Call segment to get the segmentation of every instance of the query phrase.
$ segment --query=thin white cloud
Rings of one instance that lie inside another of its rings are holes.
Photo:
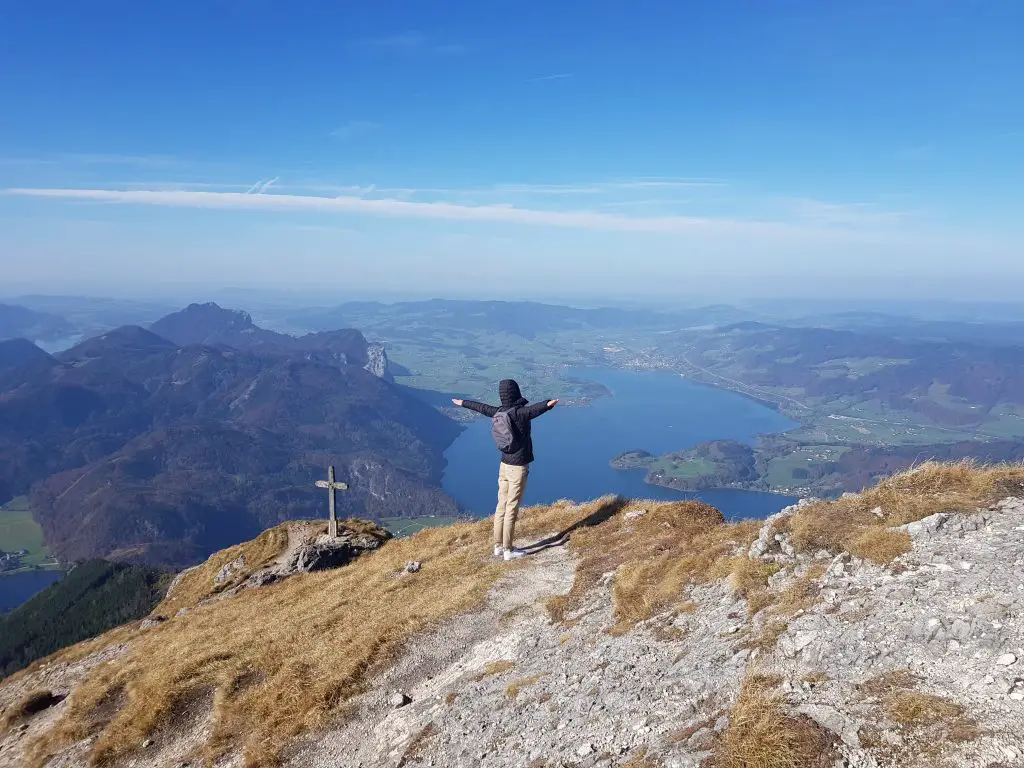
[[[278,181],[280,177],[275,177],[268,180],[261,180],[246,190],[245,194],[262,194],[266,192]]]
[[[763,234],[773,231],[791,231],[791,227],[780,223],[692,217],[677,215],[655,216],[627,216],[588,210],[543,210],[506,204],[475,205],[446,202],[431,202],[352,196],[325,197],[308,195],[260,194],[190,190],[132,190],[33,188],[11,188],[3,190],[3,194],[26,197],[191,208],[358,214],[382,217],[523,224],[592,230],[661,233],[699,233],[742,232]]]
[[[918,211],[903,210],[897,211],[879,210],[875,205],[868,203],[837,203],[805,198],[797,198],[787,202],[794,215],[801,219],[829,226],[874,227],[881,225],[890,225],[901,222],[918,214]]]
[[[646,209],[661,208],[690,204],[695,201],[691,198],[644,198],[646,199],[612,201],[604,202],[597,204],[602,208],[623,208]]]
[[[463,200],[478,199],[482,201],[534,196],[545,198],[583,196],[589,203],[598,196],[644,191],[649,196],[668,193],[685,188],[722,188],[730,185],[727,180],[708,178],[639,178],[560,184],[520,183],[506,183],[483,187],[406,187],[370,185],[345,185],[320,181],[289,180],[278,185],[278,190],[296,194],[375,196],[389,196],[403,199],[456,198]]]
[[[641,178],[641,179],[621,181],[613,183],[619,188],[632,189],[674,188],[689,187],[713,187],[726,186],[729,182],[723,179],[703,178],[686,179],[664,178]]]
[[[378,123],[365,120],[350,120],[332,131],[330,135],[340,139],[351,139],[370,132],[380,127]]]
[[[535,77],[527,79],[527,82],[537,82],[552,81],[570,79],[574,77],[576,73],[554,73]]]
[[[666,190],[696,187],[722,187],[728,184],[727,180],[700,178],[687,179],[683,178],[639,178],[569,184],[504,184],[493,187],[489,191],[502,194],[513,193],[552,195],[590,195],[609,194],[626,190]],[[488,190],[473,190],[480,193]]]

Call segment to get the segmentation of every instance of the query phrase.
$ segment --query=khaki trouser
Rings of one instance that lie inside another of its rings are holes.
[[[498,485],[498,497],[494,520],[493,534],[495,546],[502,546],[506,549],[511,549],[514,537],[514,530],[520,504],[526,487],[529,470],[528,466],[513,466],[501,462],[500,467]]]

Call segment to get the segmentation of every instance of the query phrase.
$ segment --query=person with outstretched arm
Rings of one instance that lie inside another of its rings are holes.
[[[498,483],[498,496],[493,529],[495,557],[502,557],[507,561],[521,558],[525,553],[513,546],[515,524],[527,482],[530,463],[534,461],[531,427],[532,420],[555,407],[559,403],[556,399],[530,403],[522,396],[518,383],[510,378],[499,383],[500,406],[453,398],[452,402],[457,406],[467,408],[492,419],[492,433],[501,455]]]

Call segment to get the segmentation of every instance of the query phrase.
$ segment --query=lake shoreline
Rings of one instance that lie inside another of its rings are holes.
[[[624,448],[642,446],[653,452],[666,453],[714,439],[735,439],[753,445],[761,435],[776,435],[798,425],[783,415],[743,395],[687,379],[675,371],[610,367],[564,368],[564,378],[594,383],[605,391],[587,403],[559,409],[535,422],[534,435],[538,461],[532,466],[524,506],[538,506],[565,498],[583,502],[613,493],[631,499],[663,500],[697,498],[718,507],[731,519],[763,517],[797,501],[789,494],[722,485],[697,491],[644,482],[644,476],[613,469],[608,462]],[[498,461],[484,418],[462,423],[463,431],[446,453],[442,489],[456,500],[462,509],[477,518],[489,515],[493,509]]]
[[[730,485],[716,485],[702,486],[698,488],[682,488],[663,482],[657,482],[645,474],[644,481],[649,485],[684,492],[717,491],[738,491],[762,493],[780,496],[793,497],[791,494],[769,488],[761,487],[751,483],[741,483]],[[637,472],[644,471],[640,468],[628,468],[612,467],[621,472]]]

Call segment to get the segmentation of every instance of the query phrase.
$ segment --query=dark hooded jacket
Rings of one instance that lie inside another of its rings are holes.
[[[522,396],[518,383],[511,379],[501,380],[499,385],[500,407],[465,399],[462,406],[491,418],[500,411],[510,411],[510,419],[518,437],[516,445],[517,450],[513,453],[502,453],[501,462],[515,466],[525,466],[534,461],[534,457],[531,430],[531,420],[550,410],[547,400],[531,404]]]

